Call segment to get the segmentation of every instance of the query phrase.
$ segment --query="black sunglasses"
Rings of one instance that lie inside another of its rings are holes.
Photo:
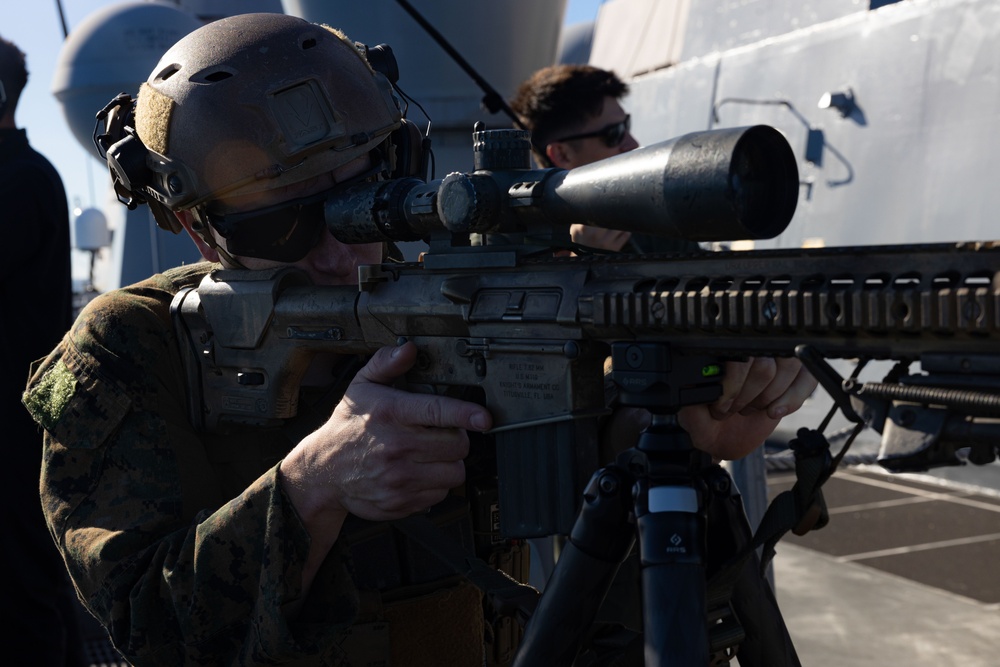
[[[554,141],[563,142],[573,140],[594,137],[600,137],[607,147],[612,148],[619,146],[624,140],[630,129],[630,115],[627,115],[623,120],[603,127],[595,131],[568,136]]]
[[[206,221],[226,239],[228,251],[235,255],[284,262],[295,262],[305,257],[318,241],[325,227],[324,204],[330,192],[318,194],[251,211],[221,215],[206,211]]]
[[[319,241],[326,227],[325,216],[325,203],[349,186],[376,179],[385,168],[381,159],[377,159],[369,170],[336,184],[330,189],[320,193],[262,208],[244,212],[222,214],[205,211],[205,220],[225,238],[228,251],[234,255],[290,263],[302,260]]]

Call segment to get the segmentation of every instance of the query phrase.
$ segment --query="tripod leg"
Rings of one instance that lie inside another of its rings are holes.
[[[514,659],[514,667],[554,667],[571,665],[575,658],[620,565],[629,552],[635,539],[635,527],[629,520],[631,505],[631,477],[623,469],[610,467],[598,471],[592,478],[584,494],[583,506],[537,607],[526,625],[524,635]]]
[[[700,496],[692,487],[659,486],[649,490],[648,512],[641,508],[644,492],[636,493],[640,551],[642,564],[645,665],[664,667],[694,667],[709,664],[709,645],[706,614],[705,521]],[[653,495],[668,494],[666,501],[657,500]]]

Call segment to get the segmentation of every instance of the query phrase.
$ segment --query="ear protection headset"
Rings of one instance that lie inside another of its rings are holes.
[[[428,180],[427,172],[429,159],[430,141],[413,122],[405,117],[401,119],[401,126],[390,135],[389,143],[395,150],[394,163],[389,175],[390,179],[413,177]],[[399,72],[397,62],[391,48],[386,44],[380,44],[370,48],[363,44],[356,43],[358,47],[374,70],[385,76],[396,91],[399,78]]]

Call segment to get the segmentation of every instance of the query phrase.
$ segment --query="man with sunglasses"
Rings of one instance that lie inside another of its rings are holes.
[[[570,169],[637,149],[639,144],[630,132],[630,117],[619,103],[628,92],[628,86],[613,72],[588,65],[562,64],[540,69],[520,85],[509,105],[532,135],[532,154],[540,167]],[[571,236],[574,242],[584,246],[612,251],[639,252],[700,251],[699,245],[691,241],[661,238],[576,224],[571,227]]]
[[[640,146],[630,132],[630,115],[621,107],[621,100],[628,94],[628,85],[613,72],[589,65],[559,64],[540,69],[521,84],[510,102],[511,107],[532,134],[532,155],[540,167],[571,169],[636,149]],[[697,242],[680,239],[673,239],[575,224],[570,229],[574,243],[601,250],[637,253],[676,252],[694,253],[703,251]],[[622,565],[597,619],[642,628],[640,608],[641,587],[638,557],[635,553]],[[559,550],[545,540],[536,540],[532,545],[539,563],[544,569],[553,567],[554,558],[548,555]],[[532,581],[542,585],[544,576],[536,572]]]
[[[414,343],[380,349],[368,359],[345,356],[315,357],[301,381],[297,416],[278,426],[236,426],[207,434],[195,427],[187,407],[188,387],[170,309],[174,295],[220,267],[261,271],[295,266],[319,285],[354,285],[361,265],[386,261],[389,251],[380,244],[343,245],[324,228],[321,203],[347,184],[386,176],[397,158],[394,135],[402,116],[385,78],[370,67],[359,47],[334,30],[281,14],[249,14],[216,21],[191,33],[166,52],[133,104],[121,99],[105,109],[107,160],[121,199],[149,206],[160,227],[190,233],[208,262],[181,267],[93,300],[57,349],[37,365],[23,401],[46,432],[41,492],[46,518],[83,601],[108,630],[117,648],[135,665],[331,664],[479,665],[509,663],[514,645],[503,619],[486,617],[481,590],[433,557],[393,520],[420,516],[466,547],[473,544],[469,504],[472,486],[489,478],[491,414],[479,404],[451,397],[411,393],[395,387],[417,360]],[[684,412],[697,445],[724,458],[771,433],[781,415],[800,407],[809,384],[795,363],[734,363],[720,403]],[[498,562],[522,563],[527,555],[519,544],[485,540]]]

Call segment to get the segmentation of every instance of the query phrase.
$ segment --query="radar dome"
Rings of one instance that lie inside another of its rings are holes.
[[[75,247],[80,250],[95,252],[111,244],[111,237],[106,217],[100,209],[90,207],[83,209],[78,207],[74,211],[74,231]]]
[[[60,52],[52,84],[52,92],[61,104],[64,116],[76,140],[92,155],[99,157],[93,138],[97,112],[122,91],[134,96],[166,50],[182,37],[200,26],[201,22],[194,15],[179,9],[174,3],[158,2],[129,2],[110,6],[89,15],[67,37]]]

